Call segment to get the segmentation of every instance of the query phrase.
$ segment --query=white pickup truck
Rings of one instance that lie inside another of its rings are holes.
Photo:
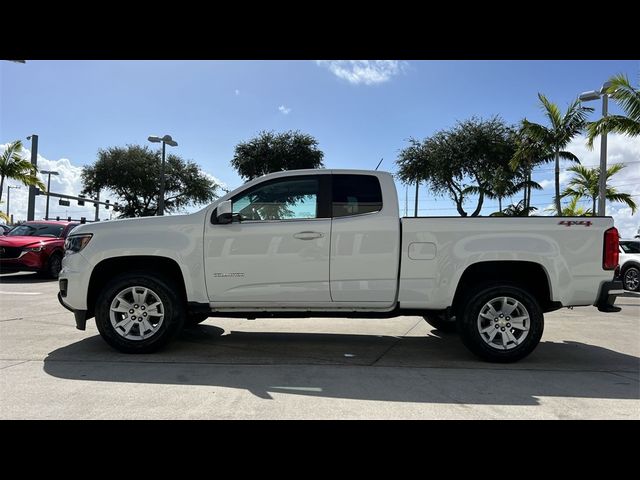
[[[279,172],[250,181],[199,212],[187,215],[130,219],[79,225],[67,239],[57,298],[75,314],[76,327],[84,331],[87,319],[95,317],[99,332],[108,343],[120,351],[134,353],[151,352],[166,344],[185,325],[198,323],[209,317],[349,317],[386,318],[401,315],[419,315],[440,330],[457,330],[466,347],[485,360],[504,362],[522,359],[536,347],[543,333],[543,314],[563,307],[595,305],[602,311],[619,311],[613,303],[622,286],[612,278],[618,262],[618,233],[611,217],[527,217],[454,218],[446,217],[399,218],[398,196],[392,176],[385,172],[323,169]]]

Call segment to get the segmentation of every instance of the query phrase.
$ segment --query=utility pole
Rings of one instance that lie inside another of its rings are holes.
[[[6,213],[7,217],[11,218],[10,213],[10,193],[11,189],[18,189],[21,187],[19,186],[14,186],[8,185],[7,188],[7,204]],[[11,223],[13,223],[12,220]]]
[[[48,220],[50,195],[49,196],[50,189],[50,185],[51,175],[59,175],[59,172],[53,171],[44,170],[39,173],[47,174],[48,176],[47,186],[46,201],[45,220]]]
[[[27,221],[34,221],[35,207],[36,187],[30,185],[28,195]],[[37,168],[38,137],[38,134],[33,134],[29,136],[28,135],[27,140],[31,140],[31,164]]]
[[[418,217],[418,202],[419,184],[419,180],[416,181],[415,200],[415,204],[414,217]]]

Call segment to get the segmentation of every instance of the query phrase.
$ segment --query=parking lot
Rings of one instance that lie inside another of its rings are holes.
[[[545,335],[535,353],[517,364],[501,365],[480,362],[465,349],[455,334],[440,334],[419,317],[400,317],[393,319],[211,319],[186,331],[166,349],[153,355],[125,355],[112,350],[100,338],[92,320],[84,332],[75,329],[73,315],[56,302],[57,282],[26,274],[0,275],[0,418],[7,419],[383,419],[583,419],[640,419],[640,298],[630,296],[617,299],[621,313],[604,314],[591,307],[564,309],[546,315]]]

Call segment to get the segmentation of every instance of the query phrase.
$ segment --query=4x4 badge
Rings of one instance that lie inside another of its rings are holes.
[[[593,224],[592,221],[586,220],[577,221],[571,220],[564,220],[557,223],[560,225],[564,225],[568,227],[572,226],[573,225],[582,225],[586,227],[590,227]]]

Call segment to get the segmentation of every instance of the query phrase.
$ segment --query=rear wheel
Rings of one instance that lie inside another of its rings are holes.
[[[445,313],[433,313],[429,313],[424,315],[423,317],[427,323],[433,327],[437,330],[446,333],[455,333],[457,329],[455,318],[449,319]]]
[[[631,266],[623,270],[622,276],[623,288],[629,291],[639,291],[640,283],[640,269],[635,266]]]
[[[179,291],[170,281],[162,277],[144,273],[128,273],[115,278],[103,290],[97,299],[95,314],[97,328],[105,341],[117,350],[127,353],[151,353],[161,348],[173,338],[183,326],[185,318],[184,302],[176,292]]]
[[[482,288],[476,291],[463,308],[463,313],[457,321],[459,333],[464,344],[474,353],[485,360],[495,362],[513,362],[528,356],[535,348],[541,339],[544,327],[544,319],[542,311],[535,298],[525,290],[515,285],[501,284]]]

